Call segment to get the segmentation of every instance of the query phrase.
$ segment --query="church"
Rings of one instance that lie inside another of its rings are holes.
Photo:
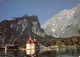
[[[33,41],[31,36],[29,36],[29,39],[26,43],[26,50],[36,49],[39,48],[38,43],[36,40],[36,36],[35,35]]]

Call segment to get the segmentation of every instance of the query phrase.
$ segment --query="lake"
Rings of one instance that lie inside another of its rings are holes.
[[[44,49],[46,50],[42,49],[37,51],[33,50],[19,51],[21,50],[8,50],[6,54],[4,50],[0,50],[0,57],[79,57],[80,55],[80,48],[73,47],[75,48],[60,48],[48,49],[50,50],[46,49],[48,50]]]

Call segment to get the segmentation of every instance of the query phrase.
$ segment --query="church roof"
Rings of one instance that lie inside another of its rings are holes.
[[[26,43],[26,44],[31,43],[37,43],[37,41],[32,40],[28,40]]]

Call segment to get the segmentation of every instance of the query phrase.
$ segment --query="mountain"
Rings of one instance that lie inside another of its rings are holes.
[[[80,35],[80,3],[78,6],[68,10],[65,9],[61,11],[50,19],[43,25],[41,26],[43,30],[44,28],[45,33],[48,35],[50,35],[56,37],[63,37],[64,38],[69,37],[76,36]]]
[[[30,35],[32,36],[36,36],[40,38],[44,38],[45,36],[44,30],[42,28],[41,30],[40,24],[38,20],[38,17],[36,16],[30,16],[24,15],[23,17],[19,17],[15,18],[14,16],[11,20],[5,20],[1,22],[0,23],[0,44],[11,43],[13,43],[16,39],[19,43],[24,44],[25,44],[27,40]]]

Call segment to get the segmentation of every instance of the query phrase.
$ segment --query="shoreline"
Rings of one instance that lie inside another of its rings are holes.
[[[80,49],[80,46],[79,45],[67,46],[64,45],[59,47],[60,46],[54,45],[56,46],[51,46],[45,47],[45,46],[42,48],[39,49],[49,49],[60,48],[68,48],[79,47]],[[27,49],[26,48],[20,47],[17,49],[6,49],[9,50],[19,50],[23,51]],[[1,48],[0,50],[2,50]],[[4,50],[4,49],[3,48],[3,50]]]
[[[80,47],[79,45],[67,46],[63,45],[63,46],[58,47],[60,46],[50,46],[48,47],[52,49],[53,48],[71,48],[76,47]]]

